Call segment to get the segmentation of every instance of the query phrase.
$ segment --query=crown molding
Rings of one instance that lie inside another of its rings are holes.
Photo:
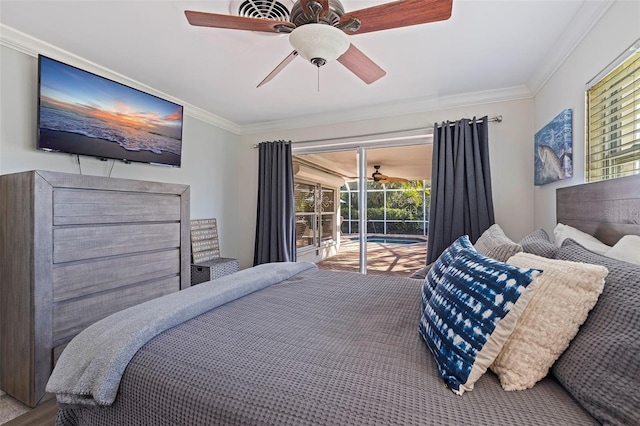
[[[0,23],[0,45],[4,46],[29,56],[36,57],[40,54],[50,57],[137,89],[184,106],[184,114],[236,134],[241,134],[242,127],[237,124],[153,88],[95,63],[50,44]]]
[[[247,135],[272,131],[289,130],[342,123],[384,118],[439,110],[451,108],[532,98],[534,94],[525,86],[516,86],[494,90],[469,93],[444,97],[424,98],[363,108],[346,109],[323,114],[318,114],[277,121],[266,122],[242,126],[241,135]]]
[[[445,97],[416,100],[349,110],[334,111],[330,113],[277,121],[267,122],[242,126],[241,135],[273,131],[286,130],[357,121],[432,111],[442,109],[530,98],[534,97],[552,76],[567,59],[593,27],[616,0],[605,0],[603,1],[585,1],[574,17],[571,23],[564,31],[551,51],[546,54],[545,59],[536,70],[526,85],[481,92],[476,92]]]
[[[551,50],[546,54],[545,59],[536,70],[527,84],[535,97],[539,91],[563,64],[614,2],[616,0],[607,0],[605,1],[584,1],[582,5],[570,23],[565,29]]]
[[[451,108],[533,98],[565,61],[583,39],[614,2],[615,0],[585,1],[568,27],[540,65],[526,85],[443,97],[424,98],[361,108],[345,109],[322,114],[317,114],[246,125],[240,125],[143,84],[43,41],[39,40],[0,23],[0,44],[27,55],[35,57],[39,54],[43,54],[166,99],[184,106],[185,114],[238,135],[248,135],[266,132],[288,130],[391,117]]]

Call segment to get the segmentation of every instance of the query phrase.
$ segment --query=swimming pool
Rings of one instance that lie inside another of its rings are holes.
[[[426,243],[426,241],[421,239],[411,238],[393,237],[385,238],[387,237],[369,236],[367,238],[367,242],[370,243],[395,244],[407,244]],[[359,241],[359,237],[355,237],[350,239],[353,241]]]

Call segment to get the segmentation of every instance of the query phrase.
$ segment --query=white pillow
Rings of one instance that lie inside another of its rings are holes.
[[[598,254],[605,254],[612,247],[603,243],[596,238],[586,233],[568,225],[558,223],[554,230],[554,242],[557,247],[561,247],[562,243],[565,239],[570,238],[574,240],[587,249]]]
[[[640,236],[634,235],[625,235],[611,248],[604,253],[605,256],[624,261],[640,265]]]
[[[499,377],[502,387],[506,390],[521,390],[530,388],[545,376],[558,357],[564,352],[597,301],[604,287],[608,270],[604,266],[544,258],[528,253],[519,253],[509,259],[507,263],[522,268],[535,268],[544,270],[536,279],[538,286],[529,302],[491,368]]]

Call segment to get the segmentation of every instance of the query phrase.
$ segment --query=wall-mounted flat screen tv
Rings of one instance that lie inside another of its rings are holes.
[[[40,55],[39,60],[38,125],[38,149],[129,162],[139,162],[180,167],[181,162],[183,107],[179,105],[97,75]]]

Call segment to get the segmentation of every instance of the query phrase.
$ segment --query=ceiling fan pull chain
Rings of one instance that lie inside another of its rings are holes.
[[[320,91],[320,67],[317,67],[317,88],[318,94]]]

